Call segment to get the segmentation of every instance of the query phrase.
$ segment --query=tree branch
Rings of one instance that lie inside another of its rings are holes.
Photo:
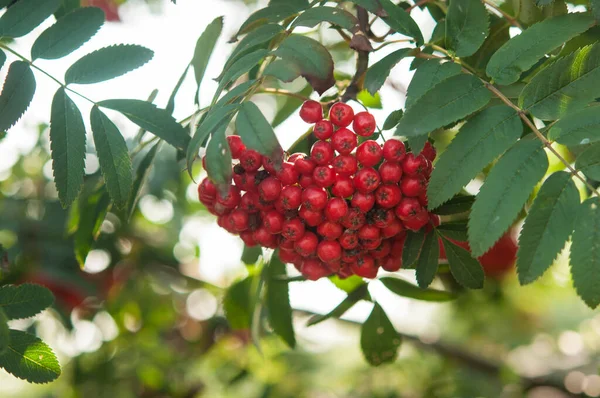
[[[360,89],[360,85],[359,83],[366,72],[368,68],[369,58],[369,51],[361,49],[357,49],[358,54],[356,66],[356,71],[350,83],[341,98],[341,102],[346,102],[352,99],[356,99]],[[369,30],[369,26],[368,13],[364,8],[359,6],[357,9],[357,17],[359,22],[360,34]]]

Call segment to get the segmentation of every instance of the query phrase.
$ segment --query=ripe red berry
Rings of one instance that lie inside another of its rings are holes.
[[[359,239],[364,240],[376,240],[380,238],[380,229],[373,225],[367,225],[369,224],[362,226],[358,231],[358,235]]]
[[[221,204],[227,208],[231,209],[239,205],[241,197],[240,191],[239,187],[235,186],[236,185],[231,185],[225,195],[218,193],[216,197],[217,202]]]
[[[356,192],[353,196],[351,202],[352,207],[358,208],[365,213],[372,209],[375,203],[375,197],[373,193],[368,193]]]
[[[327,204],[328,196],[327,192],[322,188],[312,186],[305,189],[302,193],[302,202],[304,207],[311,210],[319,210],[324,209]]]
[[[358,235],[356,231],[347,229],[349,230],[345,230],[338,240],[342,248],[349,250],[356,248],[359,244]]]
[[[357,259],[356,263],[350,264],[351,270],[358,276],[371,279],[376,277],[378,269],[373,258],[369,255],[362,255]]]
[[[399,203],[402,198],[402,193],[400,188],[395,184],[386,184],[379,186],[375,193],[375,198],[376,202],[380,207],[388,209],[395,207]]]
[[[300,109],[299,114],[302,120],[307,123],[315,123],[319,121],[323,118],[323,112],[321,104],[318,102],[313,100],[309,100],[304,102]]]
[[[318,210],[312,210],[304,206],[301,206],[299,213],[300,218],[303,219],[306,224],[311,227],[316,227],[324,221],[324,215],[322,211]]]
[[[398,218],[404,221],[415,217],[418,213],[423,211],[424,209],[416,198],[404,197],[395,208],[395,213]]]
[[[309,280],[315,281],[332,273],[326,266],[323,262],[316,258],[310,258],[304,260],[301,265],[300,269],[302,274]]]
[[[333,135],[334,129],[333,124],[328,120],[320,120],[314,125],[313,130],[313,135],[320,140],[325,140],[329,139]]]
[[[328,142],[322,141],[318,141],[311,147],[311,157],[314,162],[318,165],[325,165],[329,164],[332,160],[334,156],[334,151],[331,144]]]
[[[330,109],[329,118],[334,125],[341,127],[346,127],[352,123],[354,116],[354,112],[352,108],[348,105],[344,103],[338,102],[333,105]]]
[[[283,250],[293,251],[294,249],[294,241],[289,240],[282,236],[280,236],[279,243],[279,248]]]
[[[342,254],[342,249],[340,245],[337,241],[323,241],[318,244],[317,250],[317,254],[321,261],[326,263],[330,263],[340,259]]]
[[[259,197],[266,202],[271,202],[277,199],[280,195],[282,188],[281,182],[275,177],[268,177],[261,182],[258,186]]]
[[[246,148],[246,147],[243,143],[240,136],[236,135],[229,135],[231,136],[227,136],[227,140],[230,150],[232,158],[233,159],[239,159],[241,155]]]
[[[358,249],[344,249],[342,253],[341,261],[345,264],[345,266],[349,268],[351,263],[355,263],[358,259],[360,252]],[[349,271],[353,273],[351,270]]]
[[[240,165],[247,171],[255,171],[259,169],[262,165],[262,155],[258,152],[254,150],[250,149],[246,149],[241,153],[240,158]]]
[[[358,135],[362,136],[367,137],[373,134],[376,128],[376,122],[374,117],[372,114],[363,111],[358,113],[354,116],[353,127],[354,132]]]
[[[241,197],[239,207],[249,213],[254,213],[258,211],[258,203],[259,201],[258,194],[254,192],[247,192]]]
[[[351,155],[338,155],[332,160],[331,164],[335,172],[340,175],[353,175],[358,169],[358,163],[355,157]]]
[[[295,161],[294,163],[294,167],[298,173],[307,175],[311,174],[314,169],[316,165],[315,161],[311,159],[307,156],[305,154],[301,154]]]
[[[431,162],[436,158],[436,151],[432,144],[428,141],[425,144],[423,149],[420,154],[421,154],[427,159]]]
[[[366,220],[365,214],[356,208],[350,208],[346,214],[340,221],[342,225],[346,228],[353,230],[357,230],[361,228],[365,224]]]
[[[281,167],[281,162],[277,165],[273,159],[269,157],[265,156],[262,156],[262,163],[264,170],[266,170],[271,175],[276,175],[280,169]]]
[[[253,237],[256,242],[260,245],[264,247],[271,248],[276,248],[278,243],[277,239],[277,235],[272,234],[268,231],[266,227],[262,226],[253,232]]]
[[[276,175],[284,186],[292,185],[298,182],[299,174],[292,163],[288,162],[283,162],[281,169]]]
[[[402,267],[402,257],[397,257],[389,256],[384,259],[381,263],[381,268],[388,272],[395,272],[401,269]]]
[[[304,257],[312,256],[316,251],[318,244],[318,239],[317,235],[309,231],[307,231],[300,239],[296,240],[294,247],[297,253]]]
[[[354,183],[356,190],[362,193],[366,193],[373,192],[380,184],[380,177],[376,170],[371,167],[366,167],[356,172],[354,179]]]
[[[283,208],[287,210],[291,210],[298,209],[302,202],[302,189],[299,187],[294,185],[292,186],[286,186],[282,189],[280,197],[282,204]]]
[[[339,220],[346,215],[348,209],[348,205],[344,199],[338,197],[334,197],[329,200],[325,208],[324,212],[327,219],[331,221],[335,222]]]
[[[377,164],[382,160],[383,154],[381,146],[377,142],[373,140],[367,140],[358,146],[356,153],[356,157],[359,163],[366,167],[371,167]]]
[[[315,185],[312,177],[312,173],[309,175],[300,175],[299,180],[299,185],[303,188],[307,188]]]
[[[383,148],[383,156],[387,161],[394,162],[400,162],[404,158],[406,153],[406,149],[404,143],[396,139],[389,139],[384,143]]]
[[[414,176],[412,175],[422,174],[428,167],[427,163],[427,159],[423,156],[419,155],[415,157],[413,153],[408,153],[402,161],[403,174]]]
[[[249,230],[245,230],[247,231],[241,231],[239,235],[242,240],[246,246],[252,247],[257,245],[257,242],[254,240],[253,235],[253,231]]]
[[[395,215],[394,210],[390,209],[386,209],[380,208],[382,209],[377,209],[377,211],[372,218],[372,222],[376,227],[381,228],[385,228],[390,224],[397,219]]]
[[[381,229],[381,234],[383,238],[389,238],[393,237],[397,235],[404,230],[404,226],[403,225],[398,219],[394,218],[387,226]]]
[[[380,165],[378,169],[382,183],[388,183],[395,184],[399,182],[402,176],[403,171],[401,165],[397,163],[391,162],[386,160]]]
[[[331,141],[331,145],[338,153],[346,155],[350,154],[357,146],[358,142],[357,137],[353,132],[346,128],[341,128],[332,135]]]
[[[297,152],[292,154],[288,156],[288,162],[292,163],[293,164],[295,163],[297,159],[306,157],[306,154],[305,154],[301,152]]]
[[[404,196],[415,197],[419,196],[426,191],[426,180],[422,176],[416,175],[418,176],[405,176],[402,180],[400,184],[400,188]]]
[[[429,218],[428,214],[426,210],[423,209],[417,213],[412,217],[403,220],[403,223],[406,228],[413,231],[417,231],[426,226],[429,222]]]
[[[332,195],[338,197],[343,198],[351,197],[355,190],[352,179],[351,177],[338,175],[335,179],[335,182],[331,190]]]
[[[312,177],[315,185],[319,187],[326,188],[331,186],[335,182],[336,178],[335,172],[328,166],[318,166],[314,169]]]
[[[381,259],[385,257],[390,253],[391,249],[391,243],[387,240],[383,240],[380,245],[374,249],[370,251],[370,255],[376,259]]]
[[[237,208],[232,211],[229,215],[229,220],[231,224],[236,232],[241,232],[249,228],[249,217],[248,213],[241,209]]]
[[[291,250],[285,250],[281,248],[280,247],[279,256],[279,257],[282,262],[290,264],[293,263],[300,261],[301,257],[295,251]]]
[[[341,236],[343,231],[343,227],[339,224],[334,222],[329,221],[325,221],[317,226],[317,233],[321,236],[326,240],[334,240]]]
[[[278,234],[282,231],[284,220],[285,222],[284,216],[276,210],[271,210],[264,215],[263,220],[263,224],[266,229],[272,234]]]
[[[292,219],[284,221],[281,234],[284,238],[291,241],[295,241],[300,238],[305,234],[305,226],[300,218],[292,218]]]

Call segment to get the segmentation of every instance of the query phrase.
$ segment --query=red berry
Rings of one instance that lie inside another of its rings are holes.
[[[315,186],[316,185],[319,187],[326,188],[331,186],[335,182],[336,178],[335,172],[328,166],[317,166],[314,170],[312,175]]]
[[[371,279],[376,277],[378,269],[372,256],[366,255],[362,255],[357,259],[356,263],[350,264],[351,270],[357,275],[362,277]]]
[[[389,256],[384,259],[381,263],[381,268],[388,272],[395,272],[401,269],[402,265],[402,257],[397,257]]]
[[[346,155],[350,154],[357,146],[358,142],[357,137],[353,132],[348,129],[344,128],[339,128],[333,135],[331,139],[331,145],[338,153]]]
[[[280,249],[279,253],[279,257],[282,262],[290,264],[293,263],[300,261],[301,257],[296,252],[292,250],[288,250]]]
[[[376,141],[372,140],[367,140],[358,146],[356,153],[356,157],[359,163],[360,163],[364,166],[369,167],[373,166],[379,163],[383,157],[382,148]]]
[[[271,210],[264,215],[263,222],[264,227],[272,234],[277,234],[281,232],[283,227],[283,224],[285,220],[282,214],[275,210]]]
[[[302,202],[304,207],[311,210],[319,210],[324,209],[327,204],[328,199],[328,195],[326,191],[322,188],[312,186],[305,189],[302,194]]]
[[[301,273],[309,280],[315,281],[323,277],[325,277],[331,274],[331,272],[326,266],[323,262],[316,258],[310,258],[303,261],[301,265]]]
[[[311,159],[307,156],[305,154],[301,154],[295,161],[294,163],[294,167],[298,173],[307,175],[311,174],[314,169],[316,165],[315,161]]]
[[[367,225],[369,224],[362,226],[358,231],[358,235],[359,239],[364,240],[376,240],[380,238],[380,229],[373,225]]]
[[[370,251],[374,250],[380,246],[382,241],[381,239],[376,239],[374,240],[360,240],[361,248],[364,250]]]
[[[404,221],[415,217],[418,213],[423,211],[423,208],[417,199],[409,197],[404,197],[399,203],[395,209],[395,213],[398,218]]]
[[[423,156],[419,155],[415,157],[413,153],[408,153],[402,161],[402,166],[404,174],[414,176],[412,175],[422,174],[428,167],[427,163],[427,159]]]
[[[280,197],[284,209],[289,210],[293,210],[298,209],[302,202],[302,189],[299,187],[294,185],[292,186],[286,186],[282,189]]]
[[[404,230],[403,224],[397,219],[395,217],[387,226],[381,229],[381,234],[383,238],[389,238],[393,237],[397,235]]]
[[[378,209],[372,220],[373,225],[379,228],[384,228],[391,224],[391,223],[397,219],[393,210],[391,209]]]
[[[335,179],[335,182],[333,186],[331,191],[333,196],[343,198],[351,197],[355,190],[352,179],[351,177],[338,175]]]
[[[340,259],[342,254],[342,249],[340,245],[337,241],[323,241],[318,244],[317,250],[317,254],[320,259],[326,263],[330,263]]]
[[[236,135],[229,135],[231,136],[227,136],[227,140],[230,150],[232,158],[233,159],[239,159],[241,155],[246,148],[246,147],[243,143],[240,136]]]
[[[326,221],[318,225],[317,229],[317,233],[325,239],[328,240],[334,240],[341,236],[343,231],[343,227],[339,224],[334,222]]]
[[[301,152],[297,152],[292,154],[288,157],[288,162],[292,163],[293,164],[295,163],[297,159],[306,157],[306,154],[305,154]]]
[[[395,184],[399,182],[402,176],[403,171],[401,165],[397,163],[391,162],[386,160],[380,165],[378,170],[383,183],[390,183]]]
[[[311,147],[311,157],[317,165],[325,165],[329,164],[332,160],[334,156],[334,151],[331,144],[328,142],[322,141],[318,141]]]
[[[320,120],[314,125],[313,130],[313,135],[320,140],[326,140],[330,138],[333,134],[334,129],[333,125],[330,121],[326,120]]]
[[[318,102],[313,100],[309,100],[304,102],[300,109],[299,114],[302,120],[307,123],[315,123],[319,121],[323,118],[323,112],[321,104]]]
[[[383,148],[383,156],[387,161],[394,162],[400,162],[404,158],[406,153],[406,149],[404,143],[396,139],[389,139],[384,143]]]
[[[378,247],[370,251],[370,254],[376,259],[381,259],[387,256],[390,252],[391,248],[391,244],[388,239],[381,242],[381,243]]]
[[[288,220],[284,221],[282,228],[282,232],[281,233],[284,238],[291,241],[295,241],[300,238],[305,234],[305,226],[300,218],[295,218]]]
[[[375,203],[375,195],[372,193],[366,193],[356,192],[353,196],[351,202],[352,207],[358,208],[365,213],[372,209]]]
[[[425,207],[429,204],[428,203],[427,193],[425,189],[418,197],[418,199],[421,205]]]
[[[289,240],[282,236],[281,236],[279,240],[279,248],[283,250],[292,251],[294,250],[294,241]]]
[[[242,240],[246,246],[252,247],[257,245],[257,242],[254,240],[253,235],[253,231],[249,230],[245,230],[247,231],[241,231],[239,235]]]
[[[316,251],[318,243],[318,236],[308,230],[301,238],[296,241],[294,246],[297,253],[304,257],[312,256]]]
[[[354,132],[358,135],[362,136],[367,137],[371,135],[375,132],[376,126],[375,118],[372,114],[363,111],[358,113],[354,116],[353,127]]]
[[[360,252],[358,249],[351,249],[349,250],[343,250],[341,260],[349,269],[349,264],[355,263],[358,259]],[[351,269],[350,272],[352,272]]]
[[[341,224],[346,228],[354,230],[358,230],[365,224],[366,220],[365,214],[356,208],[350,208],[347,213],[341,220]]]
[[[240,165],[247,171],[255,171],[259,169],[262,165],[262,155],[258,152],[254,150],[250,149],[246,149],[241,153],[240,158]]]
[[[338,221],[345,216],[348,210],[348,205],[344,199],[338,197],[334,197],[329,200],[325,208],[325,215],[327,219],[334,222]]]
[[[259,201],[258,194],[254,192],[247,192],[241,197],[239,207],[249,213],[254,213],[258,211],[258,203]]]
[[[253,232],[253,237],[256,242],[260,245],[264,247],[273,248],[277,248],[277,235],[271,234],[266,227],[262,226]]]
[[[352,108],[348,105],[344,103],[338,102],[333,105],[330,109],[329,118],[334,125],[341,127],[346,127],[352,123],[354,116],[354,112]]]
[[[259,195],[262,200],[266,202],[271,202],[277,199],[280,195],[282,188],[281,182],[275,177],[269,177],[264,180],[258,185],[258,189]]]
[[[393,241],[390,254],[393,257],[397,258],[401,258],[403,253],[404,245],[406,238],[406,234],[402,234],[395,238]]]
[[[412,217],[403,220],[403,223],[406,228],[413,231],[417,231],[426,226],[429,222],[429,217],[427,212],[423,209]]]
[[[440,225],[441,221],[441,219],[439,215],[433,214],[429,214],[429,215],[431,222],[434,227],[438,227]]]
[[[284,186],[287,186],[295,184],[298,182],[299,174],[297,170],[295,169],[293,164],[289,162],[283,162],[281,169],[276,175]]]
[[[405,176],[402,180],[400,184],[400,188],[404,196],[415,197],[419,196],[426,191],[426,181],[423,177],[416,175],[418,176]]]
[[[219,193],[216,197],[217,202],[230,209],[235,207],[239,205],[241,198],[240,190],[236,185],[231,185],[227,192],[224,196]]]
[[[205,195],[208,197],[215,198],[217,194],[217,189],[214,183],[208,178],[204,178],[202,182],[200,183],[198,187],[198,191],[199,195]]]
[[[323,222],[324,218],[323,212],[319,210],[311,210],[304,206],[302,206],[299,211],[299,215],[309,227],[314,227],[318,225]]]
[[[387,184],[379,186],[375,193],[375,197],[376,203],[381,207],[387,209],[395,207],[399,203],[402,198],[402,192],[400,188],[395,184]]]
[[[428,141],[427,141],[423,149],[420,154],[421,154],[427,159],[431,162],[436,158],[436,151],[432,144]]]
[[[343,249],[349,250],[353,249],[357,247],[359,243],[358,236],[357,232],[353,230],[345,230],[338,240]]]
[[[370,167],[366,167],[356,172],[354,179],[354,183],[356,190],[362,193],[366,193],[373,192],[380,184],[380,177],[376,170]]]
[[[241,209],[237,208],[230,213],[229,218],[231,225],[232,223],[233,229],[237,232],[241,232],[249,228],[249,217],[248,213]]]
[[[315,185],[314,181],[312,177],[312,172],[311,175],[301,175],[299,178],[299,185],[303,188],[307,188]]]
[[[353,175],[358,169],[358,163],[355,157],[351,155],[338,155],[332,160],[331,164],[334,170],[337,174],[344,175]]]

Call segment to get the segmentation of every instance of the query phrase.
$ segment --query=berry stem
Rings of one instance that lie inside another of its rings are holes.
[[[303,101],[307,101],[311,99],[310,98],[300,94],[291,92],[286,90],[273,88],[263,88],[256,94],[273,94],[278,95],[287,96],[299,99]]]

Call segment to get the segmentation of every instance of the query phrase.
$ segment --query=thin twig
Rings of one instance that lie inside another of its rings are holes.
[[[493,9],[497,12],[501,14],[510,24],[520,29],[520,30],[524,30],[524,29],[520,23],[516,20],[516,18],[508,14],[503,10],[491,1],[489,0],[483,0],[484,4]]]
[[[411,39],[400,39],[398,40],[394,40],[385,42],[379,46],[373,49],[373,51],[377,51],[391,44],[404,43],[414,41]]]
[[[350,83],[341,98],[341,102],[346,102],[351,99],[356,99],[357,95],[360,90],[359,83],[368,69],[369,57],[369,51],[357,50],[358,55],[356,65],[356,71]],[[359,23],[360,30],[364,32],[368,31],[369,27],[368,13],[364,8],[359,6],[357,9],[357,16]]]
[[[258,92],[255,94],[273,94],[278,95],[287,96],[299,99],[305,101],[309,100],[309,98],[303,95],[285,90],[281,89],[271,88],[263,88]]]

